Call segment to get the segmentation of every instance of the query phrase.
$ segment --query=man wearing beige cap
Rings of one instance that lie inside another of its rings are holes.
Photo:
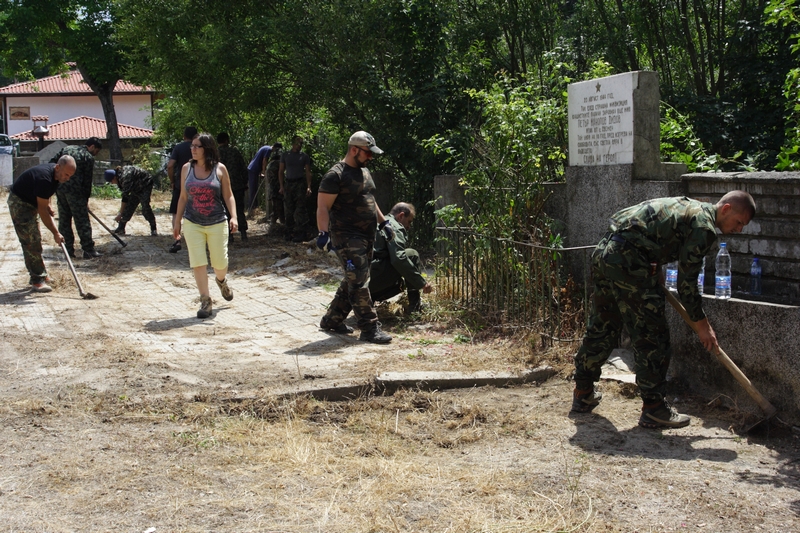
[[[382,213],[374,198],[375,185],[367,166],[372,157],[384,153],[377,147],[373,136],[364,131],[358,131],[350,137],[346,156],[328,171],[320,184],[318,192],[317,221],[319,232],[317,246],[322,249],[334,249],[341,262],[345,275],[320,325],[322,329],[344,334],[354,332],[344,321],[352,310],[357,319],[357,325],[361,331],[360,340],[381,344],[389,343],[393,338],[381,330],[368,286],[376,229],[381,230],[390,242],[394,237],[394,231]]]

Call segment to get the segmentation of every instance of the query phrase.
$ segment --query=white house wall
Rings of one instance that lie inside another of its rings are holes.
[[[30,107],[30,116],[44,115],[48,116],[48,124],[59,122],[82,116],[90,117],[105,120],[101,105],[97,96],[38,96],[34,97],[26,96],[17,97],[8,95],[6,99],[6,114],[9,107]],[[114,104],[118,123],[143,128],[151,128],[150,120],[151,116],[150,95],[114,95]],[[33,126],[32,120],[13,120],[7,119],[9,136],[31,130]]]

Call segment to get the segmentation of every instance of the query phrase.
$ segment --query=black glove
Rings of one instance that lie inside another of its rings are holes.
[[[378,227],[379,231],[383,231],[385,237],[387,241],[393,241],[395,237],[395,232],[391,225],[390,225],[388,220],[384,220],[383,222],[379,223]]]
[[[331,247],[330,237],[329,232],[320,231],[316,243],[317,247],[321,250],[330,251]]]

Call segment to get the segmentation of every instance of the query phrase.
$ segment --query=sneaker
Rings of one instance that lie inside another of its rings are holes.
[[[158,236],[157,230],[156,228],[152,228],[150,234],[152,236]]]
[[[247,232],[245,231],[240,231],[242,243],[248,240]]]
[[[652,429],[659,428],[681,428],[689,425],[691,420],[689,416],[678,413],[676,409],[668,404],[664,399],[654,403],[644,403],[642,409],[642,414],[639,420],[639,425],[643,427]]]
[[[215,278],[215,280],[220,290],[222,295],[225,300],[230,301],[233,299],[233,293],[229,286],[228,287],[227,277],[221,281]]]
[[[52,291],[51,286],[47,284],[46,280],[43,280],[36,283],[31,283],[31,288],[32,292],[43,293],[48,293]]]
[[[320,324],[320,328],[326,331],[330,331],[335,333],[344,334],[350,334],[354,332],[353,328],[343,323],[333,326],[329,323],[323,318]]]
[[[117,235],[122,235],[122,236],[126,235],[126,230],[124,226],[120,225],[112,232]]]
[[[84,250],[83,253],[83,258],[86,259],[91,259],[98,258],[102,256],[102,254],[98,252],[94,249],[89,249],[91,250]]]
[[[386,344],[393,340],[391,336],[382,331],[379,323],[375,323],[374,327],[370,329],[366,330],[362,330],[360,336],[360,340],[363,341],[370,342],[378,344]]]
[[[201,306],[197,313],[197,317],[202,319],[210,317],[212,314],[212,299],[208,296],[201,296]]]
[[[575,388],[573,396],[573,402],[571,410],[573,412],[582,413],[591,412],[600,402],[602,398],[602,393],[596,390],[592,387],[591,389],[581,390]]]
[[[181,250],[181,242],[182,241],[178,240],[174,242],[174,243],[169,249],[170,254],[171,253],[176,253]]]

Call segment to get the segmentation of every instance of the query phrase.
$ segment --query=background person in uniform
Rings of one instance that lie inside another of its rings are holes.
[[[272,147],[270,159],[267,165],[265,175],[269,188],[270,214],[270,223],[275,224],[279,220],[285,224],[284,205],[284,198],[280,191],[280,184],[278,176],[282,147],[282,143],[275,143]]]
[[[179,218],[177,215],[177,207],[181,191],[181,172],[184,165],[191,160],[191,144],[192,140],[197,134],[197,128],[190,126],[184,129],[183,137],[183,141],[174,146],[171,152],[167,167],[167,172],[172,188],[172,195],[169,212],[172,214],[172,221],[173,227]],[[175,237],[175,241],[169,249],[169,253],[177,253],[181,248],[180,234]]]
[[[407,289],[409,304],[408,312],[412,313],[421,311],[421,292],[428,293],[432,292],[432,287],[421,274],[421,264],[418,252],[411,248],[407,248],[408,234],[415,216],[415,209],[412,204],[400,202],[394,206],[387,217],[388,223],[394,231],[394,237],[390,242],[379,230],[376,235],[374,247],[374,258],[371,265],[369,288],[373,301],[378,302],[387,300]]]
[[[248,205],[251,211],[257,204],[258,189],[260,182],[260,178],[264,176],[272,148],[270,145],[263,145],[257,152],[247,167],[248,171],[249,190],[250,194]]]
[[[282,154],[278,173],[278,177],[280,186],[279,193],[284,196],[284,210],[287,240],[291,239],[294,242],[303,242],[309,237],[308,222],[309,218],[305,199],[312,194],[311,183],[311,161],[308,155],[301,151],[303,140],[301,136],[295,136],[292,141],[291,150]]]
[[[335,164],[323,177],[318,193],[317,223],[319,230],[317,245],[321,250],[333,247],[342,264],[344,277],[329,307],[320,324],[320,328],[339,333],[350,333],[354,330],[343,323],[352,309],[356,317],[361,340],[381,344],[390,342],[393,338],[381,330],[368,286],[376,227],[386,232],[388,241],[393,238],[393,230],[384,217],[374,198],[375,184],[366,165],[374,156],[384,152],[376,146],[373,136],[363,131],[359,131],[350,136],[348,150],[344,160]]]
[[[126,235],[126,224],[130,221],[138,206],[141,205],[141,214],[149,223],[151,236],[157,236],[156,218],[152,210],[150,202],[153,186],[153,177],[149,172],[137,166],[128,165],[126,166],[119,166],[115,169],[105,171],[105,180],[118,186],[122,192],[122,196],[120,209],[114,220],[118,222],[118,226],[113,232],[119,235]]]
[[[197,318],[209,318],[212,313],[212,302],[209,291],[207,268],[208,263],[206,249],[216,276],[215,280],[224,299],[229,301],[233,299],[233,293],[228,284],[227,276],[228,266],[228,233],[237,231],[236,207],[226,167],[219,162],[216,144],[212,136],[204,133],[197,136],[191,141],[192,160],[181,169],[181,192],[177,208],[177,218],[173,228],[173,234],[177,240],[181,233],[181,220],[185,218],[183,230],[190,263],[201,298],[201,306],[197,313]]]
[[[53,219],[53,211],[50,200],[59,185],[67,182],[76,171],[75,161],[71,155],[62,155],[57,162],[35,166],[23,172],[11,186],[7,202],[14,227],[22,248],[25,265],[28,271],[31,290],[35,292],[51,292],[51,288],[47,283],[48,279],[42,256],[42,246],[40,230],[37,219],[37,215],[53,235],[56,245],[65,240],[58,230]]]
[[[53,157],[50,162],[55,163],[64,155],[70,155],[76,162],[76,171],[70,180],[57,188],[58,222],[59,231],[63,237],[65,245],[70,256],[74,257],[75,236],[72,229],[73,220],[79,237],[84,258],[89,259],[99,257],[100,253],[96,251],[92,235],[92,229],[88,211],[88,201],[91,195],[93,182],[94,157],[101,151],[102,145],[99,139],[95,137],[90,137],[83,146],[66,146]]]
[[[671,356],[669,333],[665,315],[664,289],[660,282],[660,265],[678,260],[678,293],[690,317],[698,325],[698,337],[708,351],[717,349],[716,335],[702,309],[702,300],[697,287],[697,280],[703,259],[716,242],[716,228],[724,234],[739,233],[755,215],[755,201],[745,191],[733,191],[726,194],[714,205],[683,197],[654,199],[622,210],[612,216],[609,231],[597,246],[592,256],[593,297],[591,313],[582,345],[575,358],[575,387],[572,412],[588,412],[598,405],[603,395],[593,387],[600,377],[602,366],[618,343],[623,325],[630,335],[635,358],[636,379],[643,401],[643,406],[639,424],[645,428],[684,427],[690,423],[690,418],[677,412],[665,400],[666,378]]]
[[[229,145],[230,140],[229,136],[226,132],[222,132],[217,137],[219,156],[220,162],[227,168],[237,209],[237,220],[239,223],[239,231],[242,241],[247,240],[248,223],[245,214],[245,198],[248,187],[249,178],[248,173],[247,166],[241,153],[236,147]],[[234,237],[231,234],[230,239]]]

